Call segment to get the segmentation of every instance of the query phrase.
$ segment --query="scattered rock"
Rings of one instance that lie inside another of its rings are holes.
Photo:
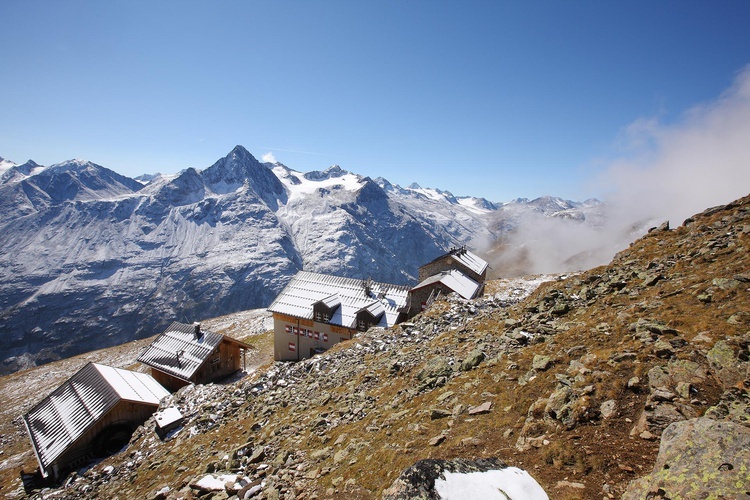
[[[429,440],[428,443],[431,446],[438,446],[444,442],[446,438],[446,435],[442,434],[439,435],[434,437]]]
[[[477,406],[469,408],[468,413],[470,415],[478,415],[490,413],[492,406],[492,402],[488,401]]]
[[[435,408],[437,409],[432,409],[430,412],[430,419],[433,420],[445,418],[451,416],[452,414],[449,410],[439,409]]]
[[[557,482],[555,488],[557,489],[566,488],[581,489],[585,489],[585,485],[583,483],[575,482],[571,482],[564,480]]]
[[[545,371],[551,366],[552,362],[550,356],[539,355],[535,355],[532,362],[532,369],[539,371]]]
[[[462,371],[467,371],[477,367],[485,358],[485,354],[480,349],[476,349],[470,353],[466,359],[462,362],[459,369]]]
[[[618,410],[617,406],[617,402],[614,400],[607,400],[600,405],[600,413],[603,419],[610,419],[616,415]]]

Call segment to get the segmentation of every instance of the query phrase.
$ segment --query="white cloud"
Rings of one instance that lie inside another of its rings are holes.
[[[607,201],[626,214],[631,213],[637,218],[650,217],[671,219],[675,226],[686,218],[711,206],[727,203],[750,193],[750,83],[750,67],[745,67],[737,76],[732,86],[717,99],[688,110],[677,123],[664,125],[653,119],[637,121],[624,131],[629,141],[628,155],[613,161],[603,174],[600,181],[613,188],[612,196]]]
[[[669,219],[672,227],[680,225],[685,219],[710,207],[731,202],[750,193],[750,65],[738,73],[732,86],[714,100],[689,109],[675,123],[665,124],[654,118],[640,119],[624,128],[619,140],[624,144],[620,157],[606,163],[594,181],[602,192],[606,192],[606,221],[604,227],[595,229],[572,222],[538,218],[527,221],[514,233],[503,241],[505,247],[495,264],[498,269],[520,262],[523,272],[560,272],[575,269],[584,269],[609,262],[617,251],[621,250],[650,227]]]
[[[264,162],[273,163],[277,163],[277,160],[275,156],[272,152],[268,152],[262,155],[262,161]]]

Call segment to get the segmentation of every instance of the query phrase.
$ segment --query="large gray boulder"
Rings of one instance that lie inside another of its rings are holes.
[[[705,498],[724,499],[747,498],[750,494],[750,428],[728,421],[716,421],[705,417],[672,423],[663,432],[658,456],[652,472],[646,476],[631,482],[622,498],[626,500],[681,498]]]

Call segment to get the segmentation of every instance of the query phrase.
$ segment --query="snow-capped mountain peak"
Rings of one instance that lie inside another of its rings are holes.
[[[326,180],[331,178],[342,177],[350,173],[345,170],[341,169],[339,165],[333,165],[325,170],[321,172],[322,171],[316,171],[308,172],[302,175],[308,180],[313,181],[321,181]]]
[[[282,184],[277,177],[242,146],[238,145],[226,156],[222,158],[201,173],[207,187],[214,193],[219,195],[234,192],[246,185],[251,190],[270,207],[277,208],[278,204],[286,202],[286,193]]]
[[[3,159],[5,158],[0,157],[0,175],[4,174],[5,172],[16,165],[15,163],[9,160]]]
[[[418,267],[455,246],[492,242],[509,226],[496,218],[536,210],[531,204],[516,204],[509,213],[480,198],[456,197],[449,192],[413,184],[408,188],[353,173],[334,165],[322,171],[301,173],[279,163],[261,163],[240,145],[205,170],[189,168],[177,174],[132,179],[85,160],[71,160],[45,168],[31,162],[20,166],[8,161],[0,188],[0,246],[0,337],[6,340],[0,348],[0,360],[17,355],[31,359],[68,355],[153,334],[173,319],[189,321],[267,305],[298,270],[305,270],[398,284],[415,283]],[[12,172],[14,181],[4,182]]]
[[[45,167],[38,164],[32,160],[28,160],[25,164],[18,165],[7,160],[0,160],[0,184],[6,184],[20,181],[25,179],[42,171]]]

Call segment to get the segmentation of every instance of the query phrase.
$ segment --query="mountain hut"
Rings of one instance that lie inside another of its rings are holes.
[[[274,316],[274,360],[302,360],[324,351],[338,343],[350,339],[359,331],[364,331],[373,326],[392,327],[407,316],[409,287],[363,280],[300,271],[281,292],[268,309]]]
[[[97,457],[107,456],[120,450],[129,440],[134,430],[145,421],[158,407],[160,400],[170,394],[150,375],[93,363],[89,363],[22,416],[43,476],[57,480],[65,473]]]
[[[220,380],[244,368],[245,352],[252,346],[228,336],[203,330],[200,323],[188,324],[174,322],[149,345],[138,358],[138,361],[150,367],[152,376],[169,390],[174,391],[188,384],[205,384]]]

